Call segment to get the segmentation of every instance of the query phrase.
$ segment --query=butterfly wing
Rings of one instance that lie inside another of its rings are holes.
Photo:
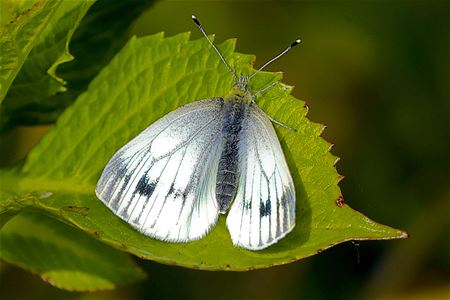
[[[199,239],[204,236],[217,221],[218,211],[215,195],[216,175],[223,144],[220,133],[223,116],[223,99],[218,98],[198,101],[180,108],[168,114],[151,125],[117,152],[107,164],[96,187],[96,196],[119,217],[144,234],[164,241],[183,242]]]
[[[248,113],[244,120],[239,145],[239,160],[240,177],[236,197],[227,218],[227,225],[234,245],[251,250],[258,250],[263,249],[275,243],[291,231],[295,225],[295,187],[279,142],[271,122],[262,110],[255,105],[251,105]]]

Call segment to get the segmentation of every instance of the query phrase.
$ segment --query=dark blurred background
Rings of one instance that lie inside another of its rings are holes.
[[[354,299],[391,298],[414,299],[450,299],[450,49],[450,1],[249,1],[159,1],[138,19],[131,34],[144,35],[165,31],[167,36],[191,30],[193,39],[202,37],[189,17],[195,13],[209,33],[215,33],[218,42],[234,37],[238,38],[237,52],[256,54],[258,67],[297,38],[303,39],[301,45],[270,67],[272,71],[285,71],[285,83],[296,86],[293,93],[297,98],[307,101],[310,107],[309,118],[313,121],[327,124],[328,128],[322,136],[334,143],[333,153],[342,158],[337,168],[346,178],[340,185],[348,204],[377,221],[408,231],[411,237],[406,240],[344,243],[313,257],[289,265],[243,273],[211,272],[191,270],[144,261],[139,262],[149,273],[148,281],[109,292],[73,294],[55,289],[34,276],[13,266],[2,264],[0,298],[69,299],[170,299],[174,298],[193,299],[207,298],[228,299]],[[21,127],[3,134],[1,164],[6,165],[24,156],[48,127],[41,126],[34,128]]]

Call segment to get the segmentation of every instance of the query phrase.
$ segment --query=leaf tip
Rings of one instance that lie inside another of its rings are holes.
[[[398,238],[401,239],[406,239],[410,237],[410,234],[407,232],[406,231],[398,230],[399,232],[400,233]]]
[[[402,239],[406,239],[410,237],[409,233],[405,231],[396,228],[390,227],[389,227],[394,233],[388,236],[387,234],[385,238],[381,238],[381,240],[385,240]]]

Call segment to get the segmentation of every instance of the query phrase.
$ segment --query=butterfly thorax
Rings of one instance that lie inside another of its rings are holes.
[[[226,97],[225,98],[231,101],[238,101],[243,102],[250,103],[254,100],[253,99],[251,92],[247,84],[248,82],[248,76],[240,76],[237,81],[235,81],[231,90],[228,96]]]

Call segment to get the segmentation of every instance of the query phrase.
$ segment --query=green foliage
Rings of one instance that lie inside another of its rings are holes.
[[[81,92],[85,90],[92,79],[111,59],[125,44],[128,40],[128,32],[133,21],[149,6],[155,2],[155,0],[124,0],[120,1],[98,0],[90,9],[72,38],[70,47],[72,52],[75,57],[81,57],[84,59],[77,59],[63,65],[58,69],[59,73],[68,83],[68,93],[72,99],[75,99]]]
[[[3,101],[10,86],[25,62],[30,52],[40,41],[43,32],[54,19],[57,11],[62,2],[61,0],[39,1],[13,1],[9,0],[1,3],[2,17],[0,26],[0,51],[1,55],[0,66],[0,103]]]
[[[30,154],[22,166],[2,173],[7,190],[2,193],[2,211],[19,210],[18,206],[32,206],[66,222],[121,250],[149,259],[164,263],[208,270],[246,270],[288,263],[317,253],[338,243],[349,240],[388,239],[406,237],[404,232],[376,223],[345,205],[339,206],[335,203],[342,196],[338,184],[339,176],[334,166],[337,159],[329,153],[330,145],[320,137],[324,127],[309,121],[306,117],[307,110],[303,102],[290,96],[291,88],[280,84],[263,94],[256,102],[272,117],[298,130],[294,132],[280,128],[276,128],[295,183],[297,194],[297,223],[293,232],[275,245],[265,250],[253,252],[233,247],[222,215],[217,225],[206,237],[198,241],[182,244],[162,242],[143,236],[116,217],[95,197],[94,191],[96,182],[103,168],[114,152],[154,121],[181,105],[200,99],[226,95],[229,91],[232,83],[232,77],[204,39],[189,42],[189,34],[185,33],[169,38],[159,34],[142,38],[133,38],[90,84],[87,92],[80,95],[75,103],[62,114],[55,125]],[[234,53],[235,41],[229,40],[219,46],[224,55],[239,72],[250,72],[253,56]],[[250,84],[251,89],[257,90],[282,76],[267,72],[255,77]]]
[[[33,212],[24,212],[14,218],[4,226],[0,232],[0,256],[6,261],[17,265],[32,272],[40,275],[42,279],[57,287],[69,290],[83,291],[111,289],[124,284],[144,279],[145,275],[133,262],[129,256],[113,249],[72,227],[47,216]]]
[[[0,109],[0,129],[15,125],[25,124],[29,125],[54,122],[59,114],[85,89],[90,81],[98,72],[126,42],[126,33],[131,23],[145,7],[154,2],[154,0],[98,1],[91,0],[87,1],[64,1],[55,8],[52,17],[38,37],[33,49],[22,67],[17,69],[18,74],[8,93],[4,104]],[[74,56],[83,59],[73,60]]]
[[[58,65],[73,59],[68,50],[68,45],[71,38],[80,21],[94,1],[61,1],[61,3],[55,4],[47,21],[40,32],[35,35],[34,44],[30,45],[31,50],[26,56],[22,55],[24,60],[20,65],[16,65],[15,72],[16,76],[10,78],[14,81],[10,87],[5,102],[0,110],[1,121],[0,125],[3,126],[10,121],[11,116],[24,107],[33,107],[47,97],[66,90],[64,86],[65,83],[63,79],[56,76],[55,71]],[[13,45],[11,48],[19,49],[20,41],[26,34],[20,33],[13,39]],[[33,8],[41,5],[37,0],[34,4],[27,2]],[[13,30],[21,27],[13,23],[9,25]],[[19,20],[31,20],[33,19],[22,15]],[[2,93],[6,94],[7,89],[2,89]],[[51,1],[44,3],[54,3]]]

